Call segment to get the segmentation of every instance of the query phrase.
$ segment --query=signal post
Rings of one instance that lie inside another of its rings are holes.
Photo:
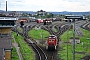
[[[73,33],[74,31],[73,36],[73,60],[75,60],[75,20],[77,19],[81,19],[82,21],[83,17],[82,16],[72,15],[67,15],[66,14],[65,19],[72,19],[74,23],[74,26]],[[68,58],[66,59],[68,60]]]

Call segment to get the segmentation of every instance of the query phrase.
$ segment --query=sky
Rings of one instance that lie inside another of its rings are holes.
[[[90,0],[6,0],[0,0],[0,10],[5,10],[5,5],[6,7],[5,3],[6,5],[6,1],[9,3],[7,3],[8,5],[8,9],[6,10],[11,11],[38,11],[42,9],[42,10],[50,12],[60,12],[64,11],[75,12],[81,12],[90,11]]]

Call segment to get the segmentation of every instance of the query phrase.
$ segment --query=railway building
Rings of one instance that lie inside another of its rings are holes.
[[[18,22],[19,24],[22,20],[24,22],[28,22],[29,18],[30,17],[20,17],[18,18]]]
[[[11,31],[13,26],[14,28],[17,18],[4,17],[0,17],[0,60],[11,60],[11,54],[12,48],[12,44],[11,39],[12,41],[11,35]]]
[[[80,43],[80,39],[79,38],[75,38],[75,44],[79,44]],[[70,38],[70,43],[73,43],[73,37]]]
[[[17,23],[21,25],[21,27],[25,24],[23,23],[29,22],[29,18],[27,17],[19,17]]]

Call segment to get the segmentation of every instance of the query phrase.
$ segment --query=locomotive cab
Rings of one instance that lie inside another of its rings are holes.
[[[50,35],[47,40],[47,44],[46,49],[49,49],[47,50],[52,49],[56,50],[57,44],[57,37],[54,35]]]

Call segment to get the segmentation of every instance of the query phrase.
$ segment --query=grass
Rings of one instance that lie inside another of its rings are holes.
[[[75,51],[78,52],[86,52],[87,55],[87,52],[89,52],[89,49],[86,49],[87,44],[85,42],[88,42],[84,40],[86,39],[86,37],[82,37],[80,38],[81,42],[84,42],[84,44],[82,47],[82,43],[78,44],[76,44],[75,49],[76,47]],[[34,30],[29,31],[28,35],[29,33],[29,37],[30,36],[35,39],[38,40],[42,39],[41,38],[40,34],[42,31],[42,30],[38,30],[32,29]],[[67,51],[67,47],[66,43],[61,44],[63,45],[59,45],[62,47],[62,51],[59,51],[59,54],[61,55],[59,55],[62,60],[66,60],[67,58],[67,53],[66,55]],[[73,37],[73,30],[70,30],[66,32],[60,37],[63,42],[69,41],[70,38]],[[73,52],[72,48],[72,44],[68,44],[68,60],[72,60],[73,59],[72,56],[73,58],[72,50]],[[75,54],[75,56],[76,60],[80,60],[83,56],[86,56],[83,54]],[[49,34],[48,32],[43,30],[43,36],[45,35],[46,38]],[[88,30],[86,33],[86,30],[82,29],[85,35],[83,36],[86,36],[88,34],[85,34],[90,32]],[[79,37],[77,34],[76,37]],[[88,35],[88,36],[89,36],[90,35]],[[44,39],[45,39],[45,38],[44,37]],[[86,50],[87,50],[88,51],[86,51]]]
[[[87,40],[88,37],[90,37],[89,34],[90,36],[90,32],[86,30],[82,29],[84,35],[85,36],[81,37],[80,38],[81,43],[80,44],[76,44],[75,47],[75,51],[78,52],[85,52],[85,54],[77,54],[76,52],[75,56],[75,60],[81,60],[81,58],[88,54],[90,54],[90,40]],[[65,43],[60,44],[61,48],[62,46],[62,51],[59,51],[59,58],[61,58],[61,60],[67,60],[67,44]],[[63,42],[69,41],[67,42],[69,42],[70,37],[73,37],[73,30],[68,30],[70,31],[67,31],[60,37]],[[72,60],[73,58],[72,59],[73,53],[72,55],[73,48],[72,44],[68,44],[68,60]],[[78,36],[76,35],[76,37],[80,37]]]
[[[13,47],[12,54],[11,60],[19,60],[19,58],[15,47]]]
[[[64,42],[68,40],[68,42],[70,38],[73,37],[73,32],[74,31],[70,30],[66,32],[62,35],[61,35],[60,39],[61,38]]]
[[[57,29],[53,28],[53,31],[56,32],[57,32]]]
[[[43,40],[46,40],[49,35],[50,34],[46,31],[41,29],[39,30],[38,30],[33,29],[29,31],[28,34],[28,35],[36,40],[42,40],[43,37]]]
[[[27,44],[28,43],[24,43],[26,42],[24,41],[22,36],[18,35],[17,37],[17,35],[14,31],[13,34],[16,41],[19,45],[20,46],[20,50],[24,59],[25,60],[35,60],[35,55],[33,51]]]
[[[64,42],[69,41],[70,38],[73,37],[73,30],[72,29],[67,31],[62,35],[61,36],[60,38],[64,41]],[[77,34],[75,37],[79,37]]]
[[[22,28],[17,28],[18,31],[23,32]]]
[[[90,40],[88,40],[86,39],[90,37],[89,34],[90,36],[89,32],[90,34],[90,32],[86,30],[82,29],[82,30],[84,33],[84,37],[80,37],[81,44],[80,42],[80,44],[76,44],[75,47],[75,51],[78,52],[85,52],[85,54],[77,54],[76,52],[75,56],[75,60],[81,60],[81,58],[90,53]],[[29,58],[32,58],[32,59],[28,59],[30,60],[36,60],[34,59],[33,59],[34,57],[33,52],[32,51],[28,51],[28,46],[24,46],[27,45],[23,40],[23,36],[22,38],[19,34],[19,37],[17,37],[19,39],[16,40],[19,44],[21,48],[20,49],[22,53],[24,58],[26,58],[23,60],[27,60],[29,56]],[[45,40],[47,36],[48,38],[49,34],[47,31],[41,29],[39,30],[38,30],[33,29],[29,31],[28,35],[33,38],[37,40],[41,40],[42,39],[42,35],[43,35],[43,39]],[[62,50],[60,50],[58,54],[59,54],[59,58],[62,60],[67,60],[67,44],[65,43],[61,43],[63,44],[60,44],[60,48],[61,46]],[[68,30],[70,31],[67,31],[60,37],[62,41],[63,42],[69,41],[70,37],[73,37],[73,30]],[[72,60],[73,58],[73,57],[72,50],[73,52],[72,44],[68,44],[68,60]],[[77,34],[76,37],[79,37]],[[25,53],[28,52],[30,53]],[[28,57],[26,56],[29,55]],[[16,35],[14,36],[16,37]],[[82,43],[83,41],[83,45]]]
[[[12,43],[14,43],[14,40],[12,40]]]

